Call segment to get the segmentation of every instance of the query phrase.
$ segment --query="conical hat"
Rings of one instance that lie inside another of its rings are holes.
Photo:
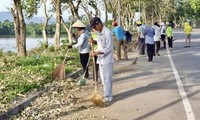
[[[77,20],[72,26],[73,27],[86,27],[86,26],[81,20]]]

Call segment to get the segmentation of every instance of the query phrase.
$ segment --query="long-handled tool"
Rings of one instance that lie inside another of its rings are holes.
[[[93,78],[95,82],[95,85],[93,93],[87,98],[85,99],[90,101],[93,102],[96,106],[100,107],[104,107],[105,106],[105,102],[103,101],[102,97],[98,92],[97,78],[96,80],[97,76],[96,71],[96,64],[95,66],[96,62],[95,64],[95,59],[93,56],[93,60],[94,72],[94,78]]]
[[[87,70],[89,66],[90,58],[92,57],[89,56],[87,63],[86,68],[83,74],[81,79],[78,81],[77,85],[81,86],[86,85],[86,80],[84,76],[86,75]]]
[[[139,44],[136,48],[136,50],[137,54],[135,59],[132,64],[136,64],[139,56],[139,51],[138,50]]]
[[[61,64],[60,64],[53,70],[52,75],[53,78],[62,80],[65,79],[65,71],[66,59],[69,52],[69,49],[67,49],[67,51],[65,55],[65,57]]]

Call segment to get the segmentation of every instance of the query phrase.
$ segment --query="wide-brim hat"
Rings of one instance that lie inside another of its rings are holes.
[[[71,26],[74,27],[79,27],[83,28],[87,26],[80,20],[78,20]]]
[[[143,23],[141,21],[137,21],[136,24],[141,25]]]

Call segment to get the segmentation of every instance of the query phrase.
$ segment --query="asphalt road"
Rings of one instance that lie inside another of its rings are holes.
[[[192,37],[192,43],[190,48],[184,48],[184,42],[185,37],[183,31],[179,30],[174,30],[174,38],[176,39],[174,42],[174,46],[173,51],[165,50],[160,51],[161,56],[156,56],[153,63],[146,63],[147,55],[139,57],[138,61],[136,65],[131,65],[132,58],[126,62],[116,62],[114,67],[115,71],[113,85],[113,90],[114,98],[113,102],[106,107],[101,109],[97,108],[93,109],[88,112],[84,112],[81,114],[93,115],[95,120],[107,119],[108,120],[200,120],[200,103],[199,105],[200,97],[200,76],[199,72],[200,68],[199,62],[200,60],[200,30],[193,30]],[[135,53],[129,53],[129,56],[135,57]],[[62,119],[66,119],[74,115],[68,115]]]

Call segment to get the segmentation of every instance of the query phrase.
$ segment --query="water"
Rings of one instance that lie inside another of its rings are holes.
[[[13,52],[17,52],[16,45],[16,40],[15,36],[0,36],[0,49],[3,49],[3,52],[7,52],[9,51]],[[40,43],[44,41],[43,40],[42,36],[39,36],[35,37],[27,37],[26,40],[26,47],[27,51],[31,49],[39,47],[42,44]],[[53,36],[48,36],[48,39],[49,45],[53,45],[54,44],[54,40]],[[61,39],[63,39],[62,37]]]

